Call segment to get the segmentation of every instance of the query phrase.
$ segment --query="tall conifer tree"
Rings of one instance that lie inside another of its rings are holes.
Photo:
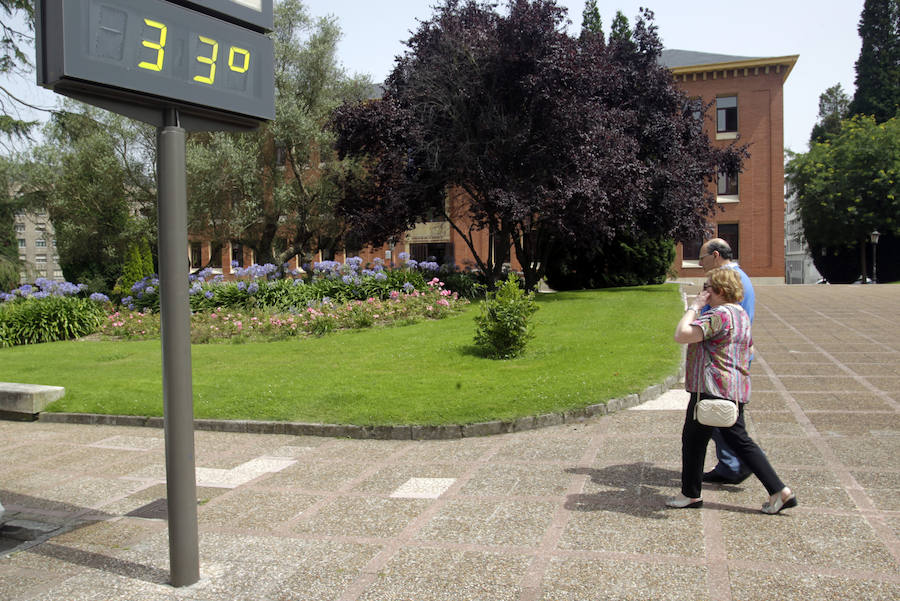
[[[859,34],[862,39],[862,45],[859,57],[856,63],[856,91],[850,107],[850,114],[874,115],[877,122],[884,122],[896,115],[900,101],[900,0],[866,0],[864,6],[858,27]]]

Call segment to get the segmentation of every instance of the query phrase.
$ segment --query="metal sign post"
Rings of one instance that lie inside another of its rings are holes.
[[[189,270],[185,249],[188,248],[185,155],[185,130],[179,126],[177,110],[165,110],[165,125],[158,130],[158,200],[162,367],[168,512],[171,584],[177,587],[193,584],[199,579],[199,560],[193,416],[190,333],[190,311],[188,285],[185,275]]]
[[[190,310],[188,288],[186,168],[185,163],[186,130],[248,130],[274,118],[274,41],[264,34],[273,28],[273,0],[36,0],[35,9],[37,84],[57,92],[158,127],[158,182],[159,260],[162,348],[162,370],[171,584],[179,588],[199,581],[199,563],[190,340]]]

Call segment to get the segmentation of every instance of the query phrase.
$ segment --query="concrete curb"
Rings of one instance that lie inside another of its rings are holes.
[[[422,425],[368,426],[268,421],[194,419],[194,429],[208,431],[350,438],[356,439],[405,440],[443,440],[485,436],[530,430],[568,423],[578,423],[592,417],[605,415],[630,408],[656,398],[674,386],[684,375],[683,363],[678,372],[636,394],[632,394],[573,410],[518,418],[510,421],[497,420],[470,424],[430,426]],[[38,417],[40,422],[94,425],[109,425],[164,428],[164,420],[160,417],[75,413],[53,413],[41,412]]]

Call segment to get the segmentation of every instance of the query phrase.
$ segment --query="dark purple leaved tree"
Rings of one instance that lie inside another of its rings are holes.
[[[443,214],[469,247],[479,268],[493,281],[499,276],[502,260],[492,250],[512,245],[530,288],[539,281],[553,249],[585,241],[608,241],[625,232],[680,238],[696,237],[716,204],[709,185],[717,171],[738,172],[746,152],[743,148],[713,149],[695,114],[708,108],[695,106],[674,87],[670,73],[656,61],[662,49],[650,11],[643,12],[629,37],[619,36],[605,44],[602,33],[575,38],[566,32],[566,11],[551,0],[510,0],[501,13],[489,2],[446,0],[407,42],[408,51],[398,59],[380,100],[340,107],[332,117],[340,154],[364,159],[371,177],[346,193],[339,207],[363,241],[379,245],[433,214]],[[446,210],[446,195],[460,189],[471,198],[462,214]],[[485,229],[495,242],[487,252],[476,252],[476,231]]]

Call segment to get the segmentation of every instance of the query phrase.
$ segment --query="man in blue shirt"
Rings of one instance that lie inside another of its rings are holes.
[[[755,309],[755,293],[750,279],[737,263],[731,260],[732,256],[732,250],[727,242],[720,238],[715,238],[708,241],[701,247],[699,259],[700,266],[706,271],[721,267],[731,268],[739,273],[744,293],[743,300],[739,303],[744,309],[748,315],[752,325]],[[745,480],[751,473],[748,467],[742,463],[724,441],[717,427],[713,432],[712,439],[715,443],[718,462],[715,468],[703,475],[703,482],[737,484]],[[708,307],[704,307],[703,311],[707,311]]]

